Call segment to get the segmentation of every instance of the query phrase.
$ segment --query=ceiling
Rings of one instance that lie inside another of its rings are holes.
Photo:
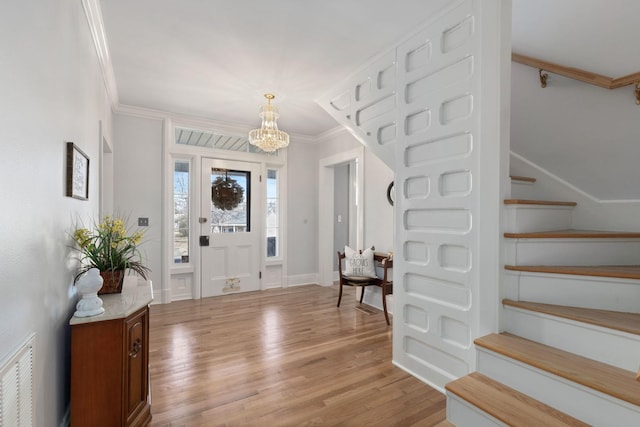
[[[291,134],[314,137],[337,126],[336,122],[314,102],[339,81],[358,69],[365,61],[388,48],[418,27],[445,4],[447,0],[326,0],[318,1],[282,0],[259,1],[249,0],[101,0],[100,4],[120,105],[140,107],[207,119],[244,127],[259,127],[258,108],[264,102],[263,93],[274,93],[281,115],[278,126]],[[640,26],[636,25],[640,2],[632,0],[513,0],[513,51],[615,77],[640,71],[637,41],[640,37]],[[613,22],[617,24],[603,29],[600,22]]]

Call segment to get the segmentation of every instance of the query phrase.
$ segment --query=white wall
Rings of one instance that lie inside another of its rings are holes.
[[[393,249],[394,224],[393,207],[388,203],[386,193],[388,185],[393,179],[393,171],[373,153],[365,148],[364,152],[363,173],[364,178],[363,187],[363,210],[364,214],[363,235],[363,247],[375,246],[377,252],[387,252]],[[354,150],[362,145],[356,138],[345,129],[341,129],[332,132],[324,137],[316,144],[317,150],[317,162],[322,159],[329,158],[337,154]],[[365,293],[365,302],[378,308],[382,308],[380,289],[372,288]],[[319,230],[319,234],[330,231]]]
[[[513,62],[512,74],[511,150],[598,200],[619,200],[640,199],[640,168],[636,167],[640,155],[640,108],[635,103],[632,86],[611,90],[598,87],[549,73],[546,89],[541,88],[537,69]]]
[[[145,227],[145,236],[141,249],[147,266],[152,270],[150,277],[155,291],[161,290],[162,271],[161,242],[162,220],[162,185],[163,121],[158,119],[137,117],[117,113],[114,117],[114,161],[115,165],[114,190],[114,212],[127,216],[131,225],[136,226],[138,217],[149,217],[149,227]]]
[[[0,24],[0,137],[2,144],[0,162],[2,205],[0,212],[0,332],[0,364],[32,333],[36,333],[34,377],[35,385],[35,425],[44,426],[58,425],[63,421],[69,398],[70,339],[68,322],[74,310],[76,299],[72,285],[77,266],[71,259],[69,234],[77,218],[87,222],[98,215],[99,139],[99,122],[103,122],[105,134],[111,135],[111,114],[95,51],[81,3],[77,1],[16,0],[3,3]],[[64,196],[65,141],[74,141],[90,158],[89,201],[83,201]]]
[[[352,184],[350,177],[350,164],[346,164],[334,167],[334,191],[333,246],[333,253],[344,251],[345,246],[349,246],[349,234],[350,196]],[[338,259],[336,255],[334,258],[334,271],[338,271]]]
[[[152,270],[151,277],[155,291],[160,292],[162,276],[161,233],[162,201],[162,155],[163,121],[158,119],[118,113],[114,117],[114,135],[112,142],[115,151],[114,210],[129,216],[131,221],[135,223],[138,217],[148,217],[150,222],[143,248],[149,266]],[[332,133],[316,144],[292,140],[287,153],[287,246],[287,276],[285,283],[293,285],[315,282],[318,274],[317,255],[318,237],[318,159],[361,146],[349,132],[341,130]],[[365,177],[364,206],[365,212],[364,243],[374,245],[377,249],[385,252],[392,249],[393,235],[393,210],[386,200],[386,189],[393,176],[392,171],[371,153],[365,153]]]
[[[170,114],[140,110],[142,114],[123,112],[115,115],[114,123],[115,169],[114,210],[128,215],[134,223],[138,217],[148,217],[150,225],[146,233],[145,243],[142,247],[152,271],[151,277],[156,295],[161,294],[162,284],[161,220],[162,216],[162,184],[163,120],[152,116],[169,118]],[[288,248],[287,257],[288,277],[284,282],[293,285],[313,282],[317,272],[317,240],[316,236],[317,210],[317,172],[316,149],[313,144],[298,142],[293,139],[287,151],[288,166],[287,175],[287,242]]]
[[[536,178],[535,184],[527,188],[527,198],[546,200],[560,200],[577,202],[577,206],[572,211],[572,227],[576,229],[586,229],[620,231],[640,231],[640,201],[629,200],[609,201],[598,200],[576,188],[543,168],[520,156],[512,154],[510,164],[512,174]]]
[[[287,254],[288,284],[295,284],[311,283],[317,272],[317,209],[317,161],[315,155],[315,147],[307,143],[298,143],[293,141],[287,150],[287,172],[288,176],[287,189]]]
[[[394,250],[393,243],[395,225],[394,220],[394,209],[387,201],[387,187],[394,178],[393,171],[381,160],[369,150],[365,149],[364,190],[364,247],[375,246],[376,252],[387,253]],[[365,292],[364,302],[382,310],[381,288],[371,287]],[[393,312],[392,295],[387,302],[388,312]]]
[[[346,129],[340,128],[321,136],[315,146],[315,152],[316,160],[329,157],[335,154],[351,150],[360,147],[361,143],[352,135]]]
[[[365,147],[364,168],[364,192],[363,196],[364,206],[364,226],[363,247],[374,245],[377,251],[386,252],[393,249],[393,207],[387,203],[386,191],[389,184],[394,178],[393,171],[373,153]],[[321,139],[317,144],[316,160],[330,157],[336,154],[352,150],[363,145],[345,129],[333,131]]]
[[[364,172],[364,247],[374,245],[377,252],[381,252],[386,253],[393,250],[394,224],[394,208],[388,203],[387,196],[387,189],[390,182],[394,180],[394,175],[392,170],[381,160],[369,150],[365,149]]]
[[[537,69],[512,62],[512,97],[511,150],[515,154],[511,161],[512,172],[538,178],[533,190],[540,192],[536,197],[554,200],[569,200],[579,203],[573,212],[573,228],[631,231],[640,230],[640,171],[636,161],[640,156],[640,134],[638,124],[640,109],[634,102],[633,85],[613,90],[605,89],[549,73],[547,88],[540,88]]]

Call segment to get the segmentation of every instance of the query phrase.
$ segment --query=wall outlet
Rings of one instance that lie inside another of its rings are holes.
[[[138,226],[149,226],[149,218],[147,217],[139,217],[138,220]]]

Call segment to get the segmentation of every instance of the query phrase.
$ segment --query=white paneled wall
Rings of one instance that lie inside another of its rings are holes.
[[[394,169],[396,194],[395,213],[396,231],[394,245],[394,363],[442,390],[447,382],[475,370],[474,337],[497,329],[499,285],[501,200],[507,184],[508,126],[504,111],[508,111],[508,72],[510,41],[510,3],[493,0],[462,0],[452,2],[421,29],[341,83],[320,104],[337,120]]]
[[[389,168],[394,168],[394,144],[397,138],[398,131],[395,118],[397,104],[395,51],[391,50],[377,58],[373,62],[350,78],[331,92],[330,96],[320,101],[321,105],[341,124],[345,125],[358,139],[367,141],[367,147],[373,151]]]
[[[478,199],[473,183],[478,167],[477,151],[474,142],[478,135],[477,112],[474,108],[474,97],[478,97],[478,75],[476,66],[475,19],[472,1],[461,3],[437,19],[424,30],[402,44],[398,49],[400,112],[403,134],[396,149],[399,168],[396,172],[401,214],[396,228],[401,246],[396,249],[402,261],[395,264],[401,275],[402,292],[397,294],[395,331],[399,336],[394,343],[394,360],[441,388],[448,381],[466,374],[475,367],[472,346],[474,312],[477,307],[473,297],[475,287],[474,250],[477,245],[477,233],[473,222]],[[423,324],[413,322],[418,313],[429,320],[426,331]]]

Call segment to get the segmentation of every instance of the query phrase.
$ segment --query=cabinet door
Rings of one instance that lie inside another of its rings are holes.
[[[123,421],[122,409],[123,369],[123,359],[120,357],[123,351],[122,319],[111,320],[72,325],[71,333],[71,426],[121,426]]]
[[[126,350],[125,359],[125,389],[124,402],[127,425],[131,425],[134,420],[147,405],[148,387],[148,307],[129,317],[125,323]]]

